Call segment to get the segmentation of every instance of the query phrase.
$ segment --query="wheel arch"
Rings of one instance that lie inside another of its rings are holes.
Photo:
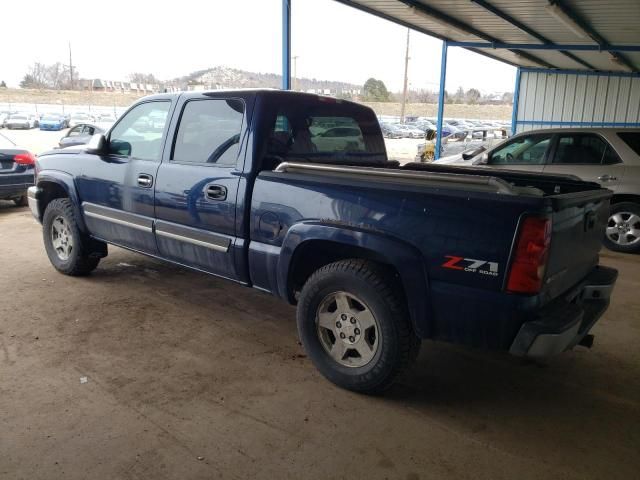
[[[430,332],[429,315],[431,303],[425,262],[419,251],[411,245],[381,233],[356,229],[346,226],[334,226],[315,224],[299,224],[289,229],[283,243],[278,264],[278,294],[292,304],[296,304],[296,292],[300,290],[312,273],[323,266],[343,259],[356,258],[369,260],[383,266],[391,274],[397,277],[416,334],[421,337],[428,337]]]
[[[80,203],[72,176],[64,172],[50,171],[43,171],[38,174],[37,186],[40,190],[37,197],[38,205],[39,220],[42,222],[45,210],[50,202],[57,198],[69,198],[72,202],[79,228],[84,232],[86,228],[80,209]]]
[[[613,205],[619,203],[628,202],[635,203],[640,205],[640,195],[634,194],[614,194],[610,200],[610,204]]]

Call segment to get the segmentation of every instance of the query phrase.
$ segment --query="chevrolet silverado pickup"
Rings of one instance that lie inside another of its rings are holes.
[[[414,164],[401,165],[388,159],[380,127],[373,110],[358,104],[315,95],[275,90],[239,90],[155,95],[135,103],[105,135],[96,135],[87,146],[41,154],[36,165],[36,185],[29,190],[28,201],[35,217],[42,223],[45,250],[54,268],[67,275],[86,275],[95,269],[111,244],[220,277],[270,293],[296,306],[298,333],[313,364],[334,384],[359,392],[383,392],[417,356],[422,339],[440,340],[524,356],[545,357],[592,341],[591,329],[606,309],[618,272],[599,265],[598,255],[608,215],[610,191],[573,177]]]

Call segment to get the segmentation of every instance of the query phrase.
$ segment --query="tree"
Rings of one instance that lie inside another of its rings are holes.
[[[472,88],[466,92],[465,97],[466,103],[471,104],[477,104],[481,97],[481,93],[478,89]]]
[[[374,78],[369,78],[365,83],[363,89],[363,95],[365,101],[379,102],[385,102],[389,101],[390,94],[385,85],[382,81]]]
[[[7,86],[4,80],[0,81],[0,88],[7,88]]]
[[[513,92],[504,92],[502,95],[502,102],[506,104],[512,104],[514,95]]]
[[[147,74],[136,72],[129,75],[129,80],[134,83],[143,84],[155,84],[162,83],[151,73]]]
[[[29,68],[28,72],[24,75],[23,79],[20,83],[21,88],[44,88],[47,86],[46,77],[46,73],[47,69],[46,65],[36,62]]]

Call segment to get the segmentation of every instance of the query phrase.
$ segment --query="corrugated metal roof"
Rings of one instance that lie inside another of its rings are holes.
[[[561,3],[564,8],[583,21],[610,45],[640,45],[640,0],[565,0],[561,2],[542,0],[486,0],[482,1],[466,0],[336,0],[341,2],[442,39],[454,41],[481,42],[491,41],[526,44],[541,44],[541,41],[481,5],[486,4],[511,17],[535,33],[544,37],[554,44],[597,45],[596,41],[587,35],[581,35],[561,21],[546,8],[551,3]],[[524,50],[517,52],[501,49],[473,50],[512,64],[525,67],[548,67],[566,70],[640,71],[640,52],[628,52],[616,54],[620,59],[615,61],[610,53],[598,51],[571,51],[569,55],[549,50]],[[441,16],[452,19],[451,23],[447,20]],[[422,8],[426,14],[418,13]]]

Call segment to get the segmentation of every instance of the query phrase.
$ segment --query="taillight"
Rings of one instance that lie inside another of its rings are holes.
[[[537,293],[541,290],[548,260],[551,237],[551,219],[536,217],[526,217],[520,224],[516,246],[507,281],[507,291],[514,293],[521,293],[532,294]]]
[[[13,159],[16,164],[23,165],[35,165],[36,159],[36,158],[32,153],[28,152],[25,152],[27,153],[23,153],[15,155]]]

